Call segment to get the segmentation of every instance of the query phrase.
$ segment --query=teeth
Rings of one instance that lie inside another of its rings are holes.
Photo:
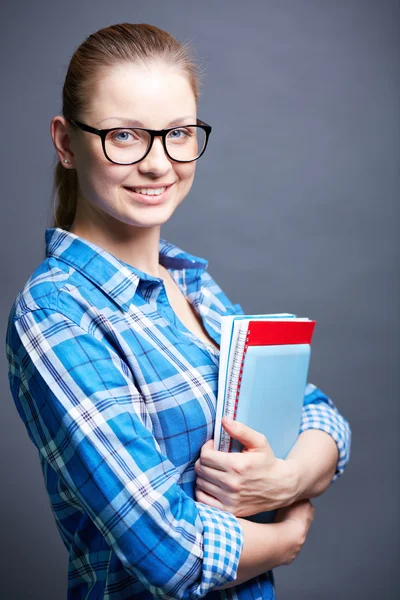
[[[145,188],[141,189],[137,188],[133,188],[136,193],[140,193],[146,195],[159,195],[165,191],[166,187],[162,187],[160,188],[153,189],[149,188],[147,189]]]

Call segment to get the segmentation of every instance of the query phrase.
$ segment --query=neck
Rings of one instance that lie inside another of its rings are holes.
[[[84,238],[114,255],[115,257],[152,276],[161,278],[165,276],[165,271],[159,263],[159,247],[161,226],[143,227],[132,226],[121,222],[107,215],[102,219],[97,215],[91,215],[89,219],[77,211],[76,216],[70,230],[74,234]]]

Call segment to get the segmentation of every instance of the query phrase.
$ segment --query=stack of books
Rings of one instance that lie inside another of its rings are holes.
[[[290,312],[277,314],[221,316],[221,334],[218,391],[214,437],[214,448],[221,451],[232,452],[240,452],[242,447],[241,443],[231,438],[223,428],[221,422],[222,416],[228,416],[265,435],[276,457],[284,459],[290,451],[298,437],[305,390],[308,374],[311,350],[311,341],[316,321],[306,318],[299,318]],[[247,518],[261,522],[272,522],[277,511],[269,511]]]

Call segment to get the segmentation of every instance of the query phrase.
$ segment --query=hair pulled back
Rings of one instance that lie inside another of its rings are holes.
[[[148,24],[121,23],[106,27],[90,35],[75,51],[70,61],[62,90],[62,116],[75,120],[80,120],[80,116],[86,107],[95,81],[109,67],[125,62],[144,65],[159,62],[179,68],[187,77],[194,94],[196,105],[198,105],[200,81],[198,68],[192,57],[191,48],[188,43],[181,43],[169,33],[155,26]],[[65,169],[57,156],[54,177],[53,200],[56,205],[53,218],[52,227],[59,227],[68,231],[74,220],[77,205],[78,191],[78,181],[76,169]]]

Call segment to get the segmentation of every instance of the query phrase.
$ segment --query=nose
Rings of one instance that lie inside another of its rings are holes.
[[[150,151],[144,159],[138,163],[138,168],[143,172],[166,173],[171,167],[171,162],[165,151],[163,145],[161,136],[156,136],[153,141],[153,144]]]

